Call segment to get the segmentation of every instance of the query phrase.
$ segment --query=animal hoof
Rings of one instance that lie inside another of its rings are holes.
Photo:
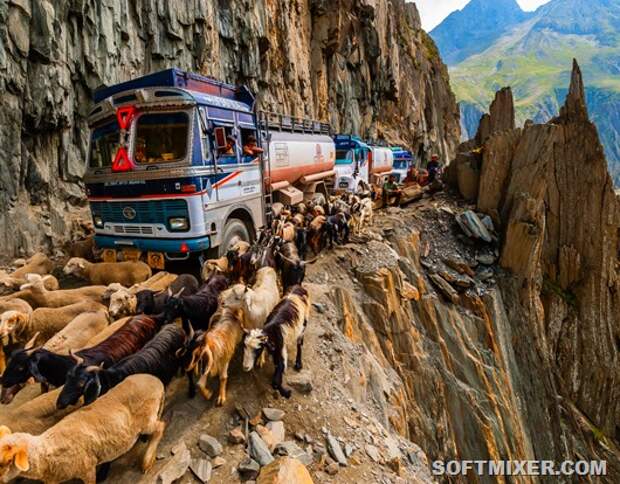
[[[292,391],[288,389],[280,389],[280,394],[285,398],[289,400],[292,394]]]

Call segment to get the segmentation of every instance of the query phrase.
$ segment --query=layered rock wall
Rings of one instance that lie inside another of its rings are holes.
[[[253,2],[212,0],[77,0],[57,2],[46,0],[3,0],[0,4],[0,242],[5,256],[31,252],[38,246],[55,244],[69,232],[71,208],[84,202],[80,184],[87,148],[87,127],[85,121],[93,89],[103,84],[110,84],[171,66],[200,72],[232,83],[247,84],[258,96],[261,108],[329,121],[335,130],[405,144],[420,153],[440,152],[446,159],[452,155],[459,137],[458,111],[448,83],[447,72],[432,41],[421,28],[415,4],[384,0],[260,0]]]

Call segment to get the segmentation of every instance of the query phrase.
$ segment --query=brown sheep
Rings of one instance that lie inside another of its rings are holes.
[[[5,338],[9,335],[15,342],[26,342],[38,334],[35,344],[39,345],[44,343],[57,333],[64,328],[76,317],[85,312],[96,311],[105,308],[101,305],[90,300],[86,300],[75,304],[58,308],[39,308],[33,311],[30,315],[16,311],[10,311],[6,312],[1,316],[0,323],[0,337]]]
[[[30,304],[33,309],[43,307],[52,308],[56,308],[82,302],[86,299],[100,303],[106,290],[106,286],[88,286],[76,289],[56,290],[47,290],[42,279],[37,281],[23,285],[19,292],[0,298],[0,302],[8,299],[17,298],[21,298]]]
[[[0,415],[0,426],[6,426],[15,432],[26,432],[33,435],[39,435],[57,423],[68,414],[74,411],[77,407],[73,407],[62,410],[57,410],[56,403],[61,390],[60,388],[37,396],[31,400],[16,406],[4,406]]]
[[[141,435],[150,435],[150,440],[143,459],[142,470],[147,471],[155,461],[157,447],[163,435],[165,424],[160,419],[164,401],[164,386],[157,378],[150,375],[134,375],[129,377],[89,406],[78,409],[39,436],[26,433],[12,433],[8,427],[0,427],[0,480],[7,482],[18,477],[43,481],[47,483],[58,483],[79,478],[86,484],[96,484],[96,465],[110,462],[127,453],[135,444]]]
[[[207,281],[212,275],[217,274],[226,274],[229,269],[229,262],[227,256],[223,256],[218,259],[210,259],[205,261],[201,269],[201,277],[203,281]]]
[[[106,309],[100,309],[96,311],[85,312],[77,316],[72,320],[61,330],[44,344],[43,348],[58,354],[68,354],[72,350],[79,350],[85,348],[89,341],[94,337],[102,332],[109,324],[109,317]]]
[[[4,300],[17,297],[17,298],[21,297],[25,299],[22,295],[30,293],[25,292],[32,284],[41,282],[46,289],[50,291],[58,290],[60,286],[58,281],[53,275],[47,275],[43,276],[36,274],[27,274],[24,279],[15,280],[10,279],[10,285],[4,285],[5,291],[9,293],[0,297],[0,300]],[[13,291],[20,290],[17,292]]]
[[[12,287],[19,287],[19,285],[25,283],[27,274],[33,274],[44,275],[48,274],[53,270],[54,266],[53,262],[43,253],[36,253],[23,265],[10,274],[6,274],[0,277],[0,282],[5,285]]]
[[[74,275],[79,278],[86,280],[95,285],[107,285],[116,282],[128,287],[138,283],[144,282],[152,276],[151,268],[145,263],[140,261],[137,262],[129,261],[109,263],[104,262],[100,263],[92,263],[84,259],[78,258],[71,258],[65,266],[63,270],[66,275]]]

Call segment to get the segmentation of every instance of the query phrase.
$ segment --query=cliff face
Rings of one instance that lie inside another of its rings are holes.
[[[72,207],[84,203],[80,182],[87,149],[86,120],[92,89],[170,66],[201,72],[234,83],[247,84],[258,96],[261,108],[327,120],[338,130],[410,145],[415,151],[438,152],[447,158],[452,155],[459,136],[458,112],[448,82],[447,72],[430,38],[421,30],[417,8],[400,0],[281,1],[259,0],[255,2],[202,0],[170,2],[155,0],[130,2],[125,0],[53,2],[46,0],[14,0],[0,2],[0,160],[3,168],[0,173],[0,242],[7,257],[61,241],[72,224]]]
[[[512,94],[508,88],[498,93],[489,115],[485,116],[475,139],[462,145],[458,151],[477,153],[477,158],[462,153],[450,171],[457,174],[467,162],[479,176],[478,210],[491,216],[502,230],[501,266],[509,272],[500,281],[501,292],[512,327],[512,344],[519,366],[513,377],[515,393],[520,396],[534,455],[540,456],[585,455],[608,459],[614,470],[619,466],[620,414],[620,345],[619,251],[620,210],[596,128],[588,117],[581,71],[575,62],[568,95],[558,117],[543,125],[528,124],[522,129],[515,129]]]

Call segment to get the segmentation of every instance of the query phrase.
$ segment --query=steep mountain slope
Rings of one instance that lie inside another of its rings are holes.
[[[0,1],[0,238],[4,257],[59,242],[70,232],[72,208],[84,201],[80,184],[87,146],[86,118],[92,89],[174,65],[236,83],[245,83],[258,94],[261,108],[329,121],[337,131],[355,133],[440,152],[447,160],[453,152],[459,137],[458,110],[448,83],[447,71],[426,33],[422,30],[416,6],[403,0],[282,1],[278,0],[241,1],[189,0],[170,2],[159,0],[101,2],[92,0],[70,2],[34,1]]]
[[[528,19],[532,15],[523,11],[515,0],[473,0],[461,10],[453,12],[439,25],[430,34],[437,44],[444,60],[449,65],[457,64],[471,56],[484,51],[512,27]]]
[[[564,88],[571,74],[567,69],[573,57],[577,58],[583,67],[587,87],[586,94],[589,111],[598,127],[614,179],[620,184],[620,148],[618,141],[620,130],[620,84],[617,75],[620,70],[620,0],[553,0],[538,9],[533,17],[511,28],[482,53],[470,57],[451,68],[451,81],[458,99],[462,104],[464,138],[471,138],[475,132],[480,115],[491,100],[494,92],[501,86],[511,86],[514,92],[518,124],[530,118],[536,122],[545,122],[557,114],[566,92]]]

